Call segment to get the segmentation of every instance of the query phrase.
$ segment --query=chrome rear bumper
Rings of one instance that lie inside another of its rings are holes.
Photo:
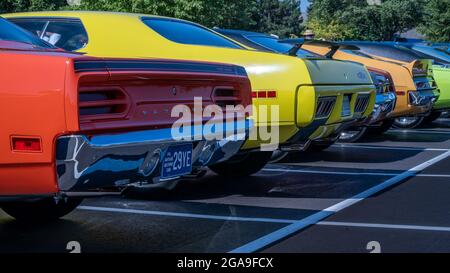
[[[246,140],[253,125],[251,121],[229,124],[235,129],[233,134],[227,134],[228,137],[222,140],[206,140],[211,138],[205,136],[199,140],[192,139],[186,140],[173,140],[170,128],[109,135],[94,136],[90,138],[84,135],[74,135],[62,136],[57,140],[56,151],[56,169],[59,188],[61,192],[81,192],[100,191],[110,188],[124,187],[129,184],[140,182],[152,183],[156,184],[160,183],[161,163],[160,156],[164,154],[170,146],[191,143],[193,147],[192,156],[193,168],[198,168],[225,161],[237,154]],[[201,129],[193,127],[194,132],[198,129],[202,133],[203,125]]]
[[[397,99],[396,94],[392,92],[388,92],[390,93],[378,94],[377,94],[376,98],[376,102],[373,113],[371,115],[364,123],[368,125],[370,125],[378,123],[389,117],[389,114],[393,112],[395,108]]]

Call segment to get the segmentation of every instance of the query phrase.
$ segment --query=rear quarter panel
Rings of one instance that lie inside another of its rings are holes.
[[[54,145],[55,136],[66,130],[65,113],[65,96],[64,91],[66,71],[66,58],[60,56],[56,57],[49,57],[39,53],[33,54],[0,51],[0,83],[1,87],[0,94],[0,123],[2,127],[0,131],[0,195],[33,193],[38,194],[49,193],[57,191],[53,169]],[[37,137],[41,139],[42,152],[29,153],[12,151],[11,136]]]

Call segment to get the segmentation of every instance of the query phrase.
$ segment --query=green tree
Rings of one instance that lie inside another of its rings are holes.
[[[424,9],[426,16],[427,20],[424,20],[422,24],[418,28],[420,32],[424,34],[429,39],[436,42],[450,42],[450,0],[429,0]]]
[[[308,27],[315,31],[318,38],[338,40],[347,39],[372,40],[392,40],[398,32],[402,32],[415,27],[422,22],[424,0],[383,0],[380,5],[370,5],[364,0],[313,0],[310,7],[309,16]]]
[[[168,0],[164,1],[156,0],[82,0],[81,5],[73,8],[84,10],[95,10],[125,12],[142,13],[148,14],[174,17],[182,19],[191,20],[210,27],[216,26],[225,27],[233,27],[235,26],[244,27],[252,23],[250,19],[251,7],[255,0],[246,1],[234,0]]]
[[[350,24],[346,22],[348,15],[352,12],[358,12],[360,15],[356,16],[358,18],[352,18],[350,19],[355,20],[362,17],[361,14],[368,5],[366,0],[309,0],[310,4],[308,11],[308,17],[307,28],[313,30],[317,38],[321,38],[329,40],[333,40],[354,39],[357,35],[357,28],[354,24]]]
[[[196,22],[209,27],[217,27],[249,30],[263,32],[268,32],[285,36],[292,34],[300,35],[302,28],[302,19],[300,9],[300,0],[249,0],[245,1],[239,0],[169,0],[165,1],[155,0],[82,0],[81,5],[73,8],[84,10],[98,10],[142,13],[180,18]]]
[[[256,4],[252,17],[256,24],[250,29],[255,31],[275,34],[283,37],[287,37],[291,35],[300,35],[303,29],[303,20],[300,9],[301,0],[259,0]]]
[[[169,16],[174,14],[174,9],[176,0],[167,0],[163,1],[155,0],[82,0],[79,6],[74,6],[70,8],[81,10],[109,11],[120,12],[127,12],[142,13],[155,14],[165,16]]]
[[[46,10],[56,10],[67,5],[67,0],[1,0],[0,7],[0,13],[15,12],[33,11]]]

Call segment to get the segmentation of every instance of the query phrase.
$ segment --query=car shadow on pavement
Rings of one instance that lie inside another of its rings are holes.
[[[370,135],[364,138],[361,142],[368,143],[377,143],[385,141],[400,142],[409,142],[432,143],[442,143],[446,142],[450,140],[450,132],[432,132],[432,133],[425,131],[421,132],[418,130],[413,132],[409,131],[389,131],[382,135]]]
[[[291,153],[278,163],[282,163],[286,164],[293,163],[324,162],[355,163],[383,163],[396,162],[416,156],[422,152],[421,150],[398,150],[393,153],[393,150],[383,149],[381,145],[379,149],[366,149],[356,148],[354,149],[346,147],[333,147],[321,152],[301,152]]]
[[[386,176],[374,176],[364,177],[352,175],[348,176],[343,175],[325,174],[302,174],[286,172],[282,170],[275,172],[262,172],[256,175],[244,178],[231,178],[223,177],[210,173],[205,177],[197,181],[182,181],[171,193],[166,196],[166,201],[201,200],[222,199],[230,196],[247,197],[259,197],[263,200],[283,198],[334,199],[344,199],[349,198],[373,186],[386,180]],[[271,204],[260,203],[255,205],[267,206]]]

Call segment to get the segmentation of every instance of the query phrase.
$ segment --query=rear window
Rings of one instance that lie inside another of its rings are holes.
[[[358,45],[357,43],[358,48],[359,46],[363,52],[369,54],[381,57],[388,58],[405,62],[411,62],[418,59],[423,59],[423,56],[421,56],[417,54],[410,50],[395,47],[391,46],[366,45]]]
[[[450,63],[450,54],[443,49],[435,48],[427,46],[412,46],[411,49],[412,49],[423,54],[427,56],[428,59],[435,59],[436,62],[446,63]]]
[[[247,38],[248,39],[262,46],[270,49],[276,52],[286,54],[293,48],[293,45],[279,42],[278,39],[267,36],[246,36]],[[306,58],[316,58],[321,56],[319,55],[311,52],[300,48],[297,53],[298,58],[299,57]]]
[[[341,51],[358,56],[367,58],[372,59],[373,59],[373,57],[360,51],[361,50],[353,50],[345,49]]]
[[[162,18],[144,18],[143,22],[149,27],[165,38],[174,42],[184,44],[197,45],[221,47],[238,49],[242,49],[242,47],[235,43],[205,28],[198,25],[187,22]]]
[[[53,48],[53,47],[27,32],[13,24],[2,18],[0,18],[0,40],[10,41],[23,43],[30,44],[43,48]]]
[[[46,19],[44,18],[24,18],[22,19],[11,19],[12,22],[36,35],[43,40],[57,47],[62,48],[68,51],[75,51],[84,48],[88,42],[88,35],[81,21],[77,19],[61,18]]]

